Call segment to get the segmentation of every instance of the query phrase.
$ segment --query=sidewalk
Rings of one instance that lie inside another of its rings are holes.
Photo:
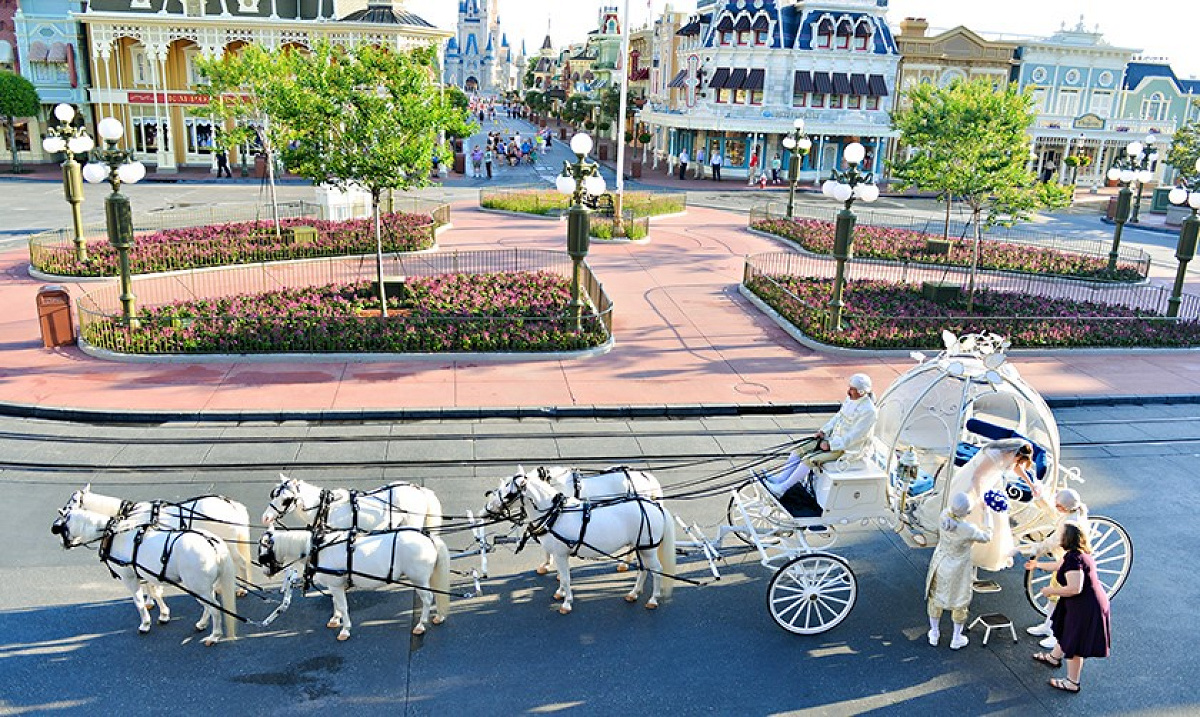
[[[440,417],[494,415],[647,415],[793,411],[815,406],[831,409],[843,396],[845,378],[861,370],[871,375],[881,391],[913,364],[911,358],[834,355],[803,348],[741,297],[737,290],[745,254],[780,250],[780,245],[744,230],[745,217],[728,212],[693,207],[687,215],[654,223],[649,245],[593,243],[589,262],[615,301],[615,348],[605,356],[567,361],[544,360],[474,361],[400,357],[385,363],[314,361],[133,364],[98,361],[73,348],[42,349],[33,298],[40,284],[28,278],[25,251],[0,253],[0,265],[8,279],[0,285],[0,351],[0,411],[34,416],[45,409],[94,410],[114,419],[158,412],[189,418],[280,419]],[[1014,357],[1013,363],[1046,398],[1060,401],[1200,396],[1200,352],[1157,353],[1117,351],[1106,353],[1059,352],[1051,355]],[[563,250],[565,229],[558,223],[483,213],[470,203],[453,206],[453,229],[441,235],[441,251],[491,249],[497,246]],[[71,284],[73,296],[86,289]]]

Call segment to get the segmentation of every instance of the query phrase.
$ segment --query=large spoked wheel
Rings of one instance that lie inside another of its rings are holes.
[[[1117,522],[1107,517],[1093,516],[1089,518],[1092,529],[1090,540],[1092,555],[1097,567],[1097,576],[1110,599],[1118,593],[1125,583],[1132,567],[1134,555],[1132,541],[1126,530]],[[1041,594],[1041,589],[1049,585],[1054,573],[1026,571],[1025,582],[1027,597],[1034,608],[1048,615],[1054,604]]]
[[[769,543],[792,534],[792,530],[783,528],[782,524],[790,520],[791,516],[761,495],[762,488],[753,482],[739,491],[751,526],[762,543]],[[754,545],[753,537],[746,531],[746,523],[732,496],[727,504],[727,525],[737,527],[733,534],[746,545]]]
[[[847,562],[838,556],[822,553],[814,553],[795,558],[783,566],[771,579],[767,593],[768,608],[775,622],[783,629],[794,634],[813,635],[828,631],[843,622],[854,606],[857,595],[857,582]]]

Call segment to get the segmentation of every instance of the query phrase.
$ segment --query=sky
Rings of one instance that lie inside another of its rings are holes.
[[[1142,6],[1130,0],[1002,0],[996,3],[979,0],[891,0],[888,15],[889,23],[895,26],[907,16],[925,17],[933,28],[947,29],[961,24],[976,32],[1048,36],[1065,24],[1073,29],[1083,15],[1085,27],[1092,31],[1098,25],[1108,44],[1140,50],[1145,56],[1168,57],[1179,77],[1200,77],[1200,26],[1196,0],[1162,0]],[[625,0],[499,0],[502,28],[516,48],[524,38],[530,53],[538,51],[547,32],[547,20],[555,47],[582,41],[589,30],[596,29],[601,6],[624,6]],[[440,27],[454,30],[459,0],[403,0],[404,7]],[[646,0],[629,0],[634,29],[644,24],[650,16]],[[670,3],[675,10],[694,11],[696,0],[674,0]],[[650,0],[656,15],[668,4],[667,0]]]

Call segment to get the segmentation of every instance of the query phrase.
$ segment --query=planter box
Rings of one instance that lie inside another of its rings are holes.
[[[922,282],[922,293],[923,297],[936,303],[947,304],[956,302],[962,299],[962,286],[960,285],[947,282]]]
[[[386,296],[390,299],[395,298],[407,298],[409,294],[409,290],[406,276],[384,276],[383,281]],[[377,296],[379,292],[378,287],[378,281],[372,281],[371,288],[372,295]]]
[[[605,162],[608,158],[609,153],[607,144],[602,141],[598,145],[598,159]]]
[[[639,160],[635,160],[630,163],[629,172],[629,176],[632,178],[641,178],[642,176],[643,163]]]
[[[935,239],[927,239],[925,242],[924,253],[928,255],[949,255],[951,247],[951,242],[947,240]]]
[[[285,244],[292,245],[310,245],[316,242],[319,236],[318,231],[315,227],[301,226],[297,226],[284,230],[283,235]]]
[[[568,140],[568,128],[562,126],[559,131],[559,136],[560,140],[564,141]]]

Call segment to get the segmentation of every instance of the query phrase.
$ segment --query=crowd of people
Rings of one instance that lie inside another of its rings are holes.
[[[1051,497],[1039,493],[1033,445],[1023,438],[1007,438],[986,443],[954,475],[949,486],[947,508],[937,513],[941,501],[928,501],[935,513],[921,523],[937,526],[938,541],[928,567],[924,595],[929,622],[927,637],[930,645],[938,646],[941,636],[940,622],[944,611],[950,611],[953,630],[949,648],[956,651],[970,644],[965,632],[977,569],[996,571],[1011,567],[1020,551],[1014,540],[1005,490],[1011,480],[1023,480],[1032,489],[1032,500],[1054,502],[1055,530],[1032,549],[1032,557],[1023,564],[1027,570],[1053,572],[1052,580],[1040,593],[1054,605],[1048,618],[1026,629],[1029,634],[1040,637],[1044,651],[1032,654],[1033,660],[1056,669],[1066,665],[1066,675],[1049,680],[1050,687],[1070,693],[1079,693],[1084,659],[1110,655],[1110,607],[1104,586],[1100,583],[1088,538],[1091,531],[1087,507],[1074,489],[1064,488]],[[794,452],[779,471],[759,477],[768,491],[780,497],[787,494],[791,503],[815,505],[812,475],[834,461],[862,453],[870,443],[878,413],[869,376],[857,373],[848,380],[847,397],[834,417]]]

